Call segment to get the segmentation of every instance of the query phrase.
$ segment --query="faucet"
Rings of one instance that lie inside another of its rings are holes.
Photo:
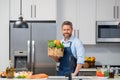
[[[72,56],[70,56],[69,59],[70,62],[69,67],[70,72],[67,74],[66,73],[66,77],[68,77],[68,80],[72,80],[72,74],[71,76],[72,71],[72,67],[75,65],[74,61],[74,57]]]
[[[68,77],[68,80],[72,80],[71,72]]]

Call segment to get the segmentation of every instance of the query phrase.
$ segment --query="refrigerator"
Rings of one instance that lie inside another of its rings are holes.
[[[16,28],[12,27],[14,26],[14,21],[12,22],[10,22],[10,29],[9,27],[10,31],[10,58],[13,63],[16,73],[18,71],[33,71],[33,74],[41,73],[45,73],[49,75],[56,75],[56,62],[52,59],[49,57],[48,56],[48,50],[47,41],[49,40],[56,39],[56,25],[55,21],[45,21],[39,22],[41,21],[35,22],[28,22],[29,27],[27,28]]]

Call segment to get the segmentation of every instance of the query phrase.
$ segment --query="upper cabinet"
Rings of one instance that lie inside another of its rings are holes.
[[[106,21],[120,20],[120,0],[97,0],[97,20]]]
[[[13,20],[18,20],[18,18],[20,15],[20,0],[10,0],[10,14],[9,12],[10,16],[10,19]]]
[[[22,0],[22,7],[20,7],[20,0],[10,0],[10,20],[18,20],[18,18],[20,15],[20,10],[21,8],[23,18],[26,20],[56,20],[56,0]]]
[[[79,37],[81,41],[82,39],[83,44],[96,44],[95,33],[96,35],[95,30],[95,24],[96,20],[95,22],[96,19],[95,14],[96,16],[95,12],[96,14],[96,0],[77,0],[79,1],[78,4],[79,2],[78,8],[78,12],[79,10],[77,19],[78,23],[77,21],[77,26],[79,29]]]
[[[94,44],[96,43],[95,38],[95,16],[96,4],[96,0],[91,0],[93,1],[89,0],[60,0],[58,4],[58,8],[59,10],[57,14],[57,38],[59,39],[63,38],[62,37],[60,29],[61,31],[61,27],[60,27],[63,21],[68,20],[72,22],[73,24],[73,35],[79,38],[83,43],[84,44]]]

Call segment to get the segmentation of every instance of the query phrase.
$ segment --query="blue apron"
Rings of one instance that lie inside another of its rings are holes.
[[[70,42],[70,46],[68,47],[64,47],[64,56],[60,58],[60,64],[58,74],[60,76],[68,76],[69,74],[74,72],[76,67],[77,61],[77,60],[73,55],[71,50],[71,46],[72,42]]]

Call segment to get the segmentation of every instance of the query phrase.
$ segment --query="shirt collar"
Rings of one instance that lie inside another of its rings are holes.
[[[69,40],[67,42],[72,42],[74,38],[74,36],[71,36]],[[65,42],[64,38],[60,41],[63,43],[65,43],[66,41]]]

